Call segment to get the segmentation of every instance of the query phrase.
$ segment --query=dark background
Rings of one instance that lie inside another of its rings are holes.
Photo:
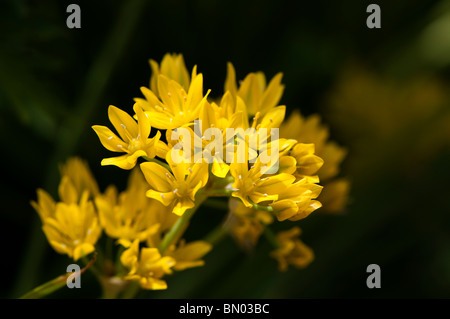
[[[344,215],[329,215],[318,212],[296,224],[303,228],[302,240],[315,250],[316,259],[307,269],[278,273],[275,260],[268,258],[270,246],[263,238],[253,254],[245,254],[228,238],[206,256],[204,267],[184,271],[168,278],[169,290],[141,293],[141,297],[168,298],[448,298],[450,294],[450,218],[449,181],[450,99],[448,92],[450,76],[450,11],[447,2],[416,0],[380,1],[382,29],[368,29],[366,8],[372,1],[349,0],[341,1],[140,1],[73,1],[81,6],[81,29],[67,29],[66,24],[68,1],[43,1],[7,0],[0,3],[0,142],[2,146],[0,226],[2,277],[1,298],[16,298],[35,286],[63,273],[70,260],[51,250],[41,230],[38,215],[28,203],[36,198],[36,189],[42,187],[56,197],[59,179],[58,164],[75,154],[88,161],[102,189],[113,182],[123,190],[128,173],[115,167],[100,167],[101,159],[109,156],[90,127],[95,124],[108,125],[107,108],[111,104],[131,113],[134,97],[141,96],[139,86],[148,86],[150,76],[149,57],[158,61],[168,52],[183,53],[189,71],[196,63],[214,97],[222,94],[227,61],[233,62],[239,80],[252,71],[262,71],[270,78],[281,70],[286,88],[281,103],[287,105],[288,113],[298,107],[304,115],[319,112],[330,127],[331,138],[350,150],[340,173],[352,181],[351,200]],[[224,212],[202,209],[194,218],[186,236],[190,239],[199,239],[222,220]],[[100,289],[90,274],[84,277],[81,290],[62,289],[51,297],[97,297]],[[368,289],[366,268],[371,262],[381,266],[381,289]],[[285,222],[280,228],[293,226]]]

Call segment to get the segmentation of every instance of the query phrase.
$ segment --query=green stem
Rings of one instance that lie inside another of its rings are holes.
[[[169,165],[155,158],[150,158],[146,156],[143,156],[141,157],[147,161],[156,163],[162,166],[167,169],[167,170],[171,172],[171,169]]]
[[[213,188],[215,189],[209,189],[211,190],[207,191],[208,196],[215,197],[230,197],[233,192],[233,190],[227,189],[217,189]]]
[[[264,230],[264,237],[266,237],[267,241],[276,249],[280,248],[280,244],[278,241],[277,237],[269,227],[265,227]]]
[[[85,268],[89,268],[89,270],[98,278],[96,279],[100,279],[102,275],[95,265],[93,264],[92,260],[88,260],[86,255],[80,259],[83,261]],[[95,261],[96,258],[95,256],[93,260]]]
[[[121,257],[122,253],[126,250],[121,244],[118,249],[116,257],[115,266],[116,275],[120,277],[122,277],[126,274],[127,270],[126,269],[123,265],[121,261]]]
[[[128,286],[122,294],[121,297],[121,299],[132,299],[138,294],[140,290],[140,286],[138,282],[139,281],[131,281]]]
[[[269,227],[265,227],[264,230],[264,235],[265,237],[272,246],[276,249],[280,248],[280,244],[279,244],[278,240],[273,232]]]
[[[114,239],[111,237],[107,236],[106,240],[105,253],[105,257],[107,260],[111,260],[113,259],[113,255]]]
[[[196,203],[194,207],[185,211],[185,212],[175,223],[170,230],[166,234],[162,240],[158,248],[161,254],[163,255],[166,249],[173,243],[175,239],[179,238],[179,237],[185,229],[185,227],[196,211],[202,203],[206,200],[207,196],[204,192],[196,198]]]
[[[129,289],[130,282],[115,276],[110,276],[112,277],[102,277],[100,282],[101,284],[103,293],[102,294],[102,299],[114,299],[119,298],[119,295],[123,292],[127,291],[128,287]]]
[[[205,241],[213,245],[215,245],[219,243],[221,241],[229,234],[227,229],[222,225],[221,225],[217,227],[207,235],[205,236],[204,241]]]
[[[273,212],[273,208],[270,206],[263,206],[253,203],[253,209],[263,211],[269,212]]]

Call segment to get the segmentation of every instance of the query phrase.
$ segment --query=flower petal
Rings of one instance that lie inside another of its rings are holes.
[[[180,216],[182,216],[185,212],[187,209],[195,207],[195,203],[191,200],[190,199],[185,197],[182,197],[177,200],[172,212],[177,215]]]
[[[138,126],[134,119],[127,113],[116,107],[112,105],[108,108],[108,115],[111,122],[121,137],[123,141],[129,143],[130,139],[138,135]]]
[[[121,156],[108,158],[103,159],[101,163],[102,166],[110,165],[114,165],[127,170],[131,169],[136,165],[128,161],[129,154],[126,154]]]
[[[139,165],[143,173],[145,178],[152,188],[161,193],[170,192],[174,189],[171,182],[170,183],[170,178],[172,175],[167,169],[156,163],[152,162],[146,162]]]
[[[281,84],[281,80],[283,75],[282,73],[279,73],[273,77],[265,91],[264,92],[261,101],[260,111],[263,113],[270,109],[270,108],[275,107],[280,100],[284,90],[284,85]]]
[[[224,88],[224,92],[230,91],[230,93],[234,96],[238,95],[237,94],[236,76],[235,71],[235,70],[231,62],[228,62],[227,65],[227,73]]]
[[[97,125],[93,125],[95,126],[91,126],[96,133],[100,140],[100,141],[105,148],[111,151],[116,152],[126,152],[127,147],[128,147],[127,143],[124,142],[118,137],[108,128],[104,126]]]
[[[143,111],[141,107],[136,103],[135,104],[133,108],[137,116],[138,124],[138,133],[139,137],[143,139],[147,139],[150,134],[151,128],[150,122],[149,115]]]

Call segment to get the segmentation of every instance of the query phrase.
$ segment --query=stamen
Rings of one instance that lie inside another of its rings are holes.
[[[191,174],[193,172],[190,166],[188,169]]]
[[[162,193],[160,193],[160,196],[165,199],[165,195]]]
[[[260,112],[257,112],[253,118],[252,128],[255,128],[256,126],[256,124],[261,114]]]
[[[175,195],[178,191],[178,190],[177,187],[173,192]]]

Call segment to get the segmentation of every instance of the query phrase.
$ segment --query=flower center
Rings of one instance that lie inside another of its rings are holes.
[[[176,187],[173,192],[179,197],[184,197],[189,195],[188,188],[188,186],[186,182],[183,181],[181,182],[176,183]]]
[[[138,139],[131,139],[128,145],[128,149],[130,152],[134,152],[142,148],[142,144],[140,140]]]

